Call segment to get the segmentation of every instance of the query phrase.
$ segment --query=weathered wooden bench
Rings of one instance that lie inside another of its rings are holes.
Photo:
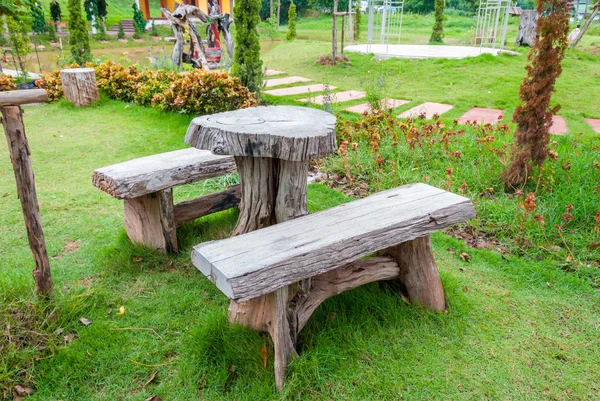
[[[228,239],[208,242],[198,245],[192,250],[192,260],[195,266],[232,300],[229,311],[229,320],[260,331],[269,332],[274,342],[275,354],[274,366],[277,389],[281,389],[289,360],[295,353],[294,345],[300,332],[316,308],[329,297],[370,282],[397,279],[402,283],[410,301],[435,311],[445,310],[444,292],[431,248],[429,235],[452,224],[467,220],[476,215],[471,201],[458,195],[423,184],[413,184],[378,193],[356,201]],[[360,259],[376,252],[378,256]]]
[[[236,168],[233,157],[215,155],[208,151],[189,148],[140,158],[94,170],[92,181],[95,186],[116,198],[124,200],[124,219],[126,231],[131,240],[167,252],[177,252],[178,248],[176,234],[176,227],[184,223],[209,214],[237,206],[240,198],[240,188],[238,184],[223,191],[207,195],[177,204],[173,203],[172,187],[191,183],[235,172]]]

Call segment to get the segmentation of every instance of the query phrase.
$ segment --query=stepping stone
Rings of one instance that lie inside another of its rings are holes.
[[[326,86],[323,84],[312,84],[314,85],[297,86],[293,87],[270,90],[264,92],[264,93],[276,96],[285,96],[302,94],[310,92],[315,93],[321,93],[325,90]],[[328,86],[329,90],[332,90],[336,88],[335,86]]]
[[[284,73],[283,71],[267,69],[264,74],[266,76],[270,76],[283,74]]]
[[[458,120],[459,124],[465,124],[468,122],[474,122],[478,124],[495,124],[502,119],[503,115],[503,110],[485,108],[473,107],[462,116]]]
[[[551,134],[560,135],[564,135],[568,133],[568,128],[565,120],[562,116],[554,115],[552,118],[552,126],[551,126],[549,131]]]
[[[600,133],[600,119],[598,119],[586,118],[585,120],[592,128],[596,133]]]
[[[410,102],[410,101],[406,100],[402,100],[386,98],[383,101],[386,109],[392,109],[401,106]],[[343,110],[349,111],[354,113],[363,114],[366,112],[370,112],[370,103],[364,103],[358,105],[352,106]]]
[[[350,90],[336,93],[332,93],[330,96],[332,103],[346,102],[351,100],[360,99],[366,97],[366,93],[358,91]],[[325,99],[323,95],[319,95],[312,99],[300,99],[300,101],[310,102],[315,104],[322,105],[325,103]]]
[[[402,113],[397,117],[402,118],[408,118],[410,117],[415,118],[424,113],[426,119],[432,119],[435,114],[440,115],[448,111],[453,108],[453,105],[429,102],[425,102],[406,111]]]
[[[274,79],[270,79],[265,81],[265,86],[267,87],[271,87],[302,82],[310,82],[311,80],[309,79],[297,76],[290,76],[292,77],[287,77]]]

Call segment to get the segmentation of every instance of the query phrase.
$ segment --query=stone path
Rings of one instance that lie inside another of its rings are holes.
[[[386,98],[381,100],[383,104],[385,109],[392,109],[406,104],[411,102],[407,100],[403,100]],[[362,114],[370,112],[371,108],[369,103],[365,103],[353,106],[343,109],[354,113]]]
[[[594,131],[595,132],[600,134],[600,119],[585,118],[586,121],[591,127]]]
[[[335,86],[320,84],[312,84],[267,90],[264,93],[276,96],[288,96],[301,95],[305,96],[297,101],[310,102],[322,106],[326,100],[323,94],[325,90],[335,90]],[[469,122],[474,122],[480,124],[494,124],[503,119],[504,110],[474,107],[461,116],[458,120],[459,125]],[[432,119],[434,115],[440,116],[452,109],[454,105],[430,102],[424,102],[399,114],[398,118],[417,117],[424,113],[426,119]],[[330,94],[331,103],[342,103],[364,98],[368,95],[364,92],[355,90],[348,90]],[[265,79],[266,88],[292,84],[310,82],[310,79],[298,76]],[[563,116],[554,115],[550,133],[556,135],[565,135],[570,131]],[[369,102],[356,105],[344,108],[347,111],[359,114],[371,112]],[[411,100],[405,100],[386,98],[381,101],[385,103],[387,109],[392,109],[408,104]],[[586,118],[587,122],[595,132],[600,134],[600,119]],[[269,69],[264,72],[266,77],[286,74],[282,71]],[[312,98],[310,94],[316,95]]]
[[[502,110],[485,108],[473,107],[458,119],[459,124],[465,124],[468,122],[473,122],[479,124],[495,124],[502,119],[504,113]]]
[[[310,79],[298,76],[291,76],[289,77],[288,77],[272,79],[265,80],[265,86],[267,87],[271,87],[284,85],[303,82],[308,82],[312,81]]]
[[[564,135],[568,133],[568,127],[567,127],[565,119],[561,116],[557,115],[555,115],[551,118],[553,123],[550,129],[550,133],[556,135]]]
[[[284,73],[283,71],[267,69],[264,74],[266,76],[280,75]]]
[[[434,115],[441,115],[453,108],[455,106],[451,105],[431,102],[425,102],[406,111],[402,113],[397,117],[402,118],[416,118],[422,114],[425,114],[425,119],[432,119]]]
[[[322,93],[327,87],[323,84],[314,84],[312,85],[296,86],[292,87],[277,89],[269,90],[264,92],[264,93],[276,96],[285,96],[303,94],[311,92],[314,93]],[[332,90],[336,88],[335,86],[328,86],[329,89]]]
[[[345,102],[353,100],[360,99],[366,97],[366,93],[359,91],[350,90],[346,91],[334,93],[333,92],[330,96],[331,103],[336,103]],[[322,105],[326,102],[325,96],[320,95],[310,99],[300,99],[300,101],[310,102],[318,105]]]

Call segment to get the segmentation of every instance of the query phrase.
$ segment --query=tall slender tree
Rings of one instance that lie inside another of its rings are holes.
[[[81,0],[69,0],[68,4],[69,18],[69,43],[72,56],[75,62],[81,65],[85,64],[87,61],[91,61],[92,57],[87,26],[82,13],[82,5]]]
[[[234,17],[236,29],[235,34],[235,38],[236,50],[234,54],[234,62],[232,68],[232,75],[237,76],[246,87],[253,92],[260,92],[262,85],[263,78],[262,69],[262,61],[260,58],[260,44],[257,26],[260,21],[260,14],[261,0],[239,0],[235,2],[234,11]]]
[[[435,18],[435,22],[433,28],[432,34],[430,38],[430,43],[443,43],[444,32],[443,29],[443,24],[445,4],[445,0],[435,0],[434,4],[435,14],[434,12]]]
[[[30,7],[31,11],[32,23],[32,29],[34,33],[42,34],[46,32],[47,28],[43,10],[41,5],[37,2],[33,2]]]
[[[286,36],[287,41],[291,41],[295,40],[296,36],[296,6],[293,1],[292,1],[290,6],[288,10],[288,30]]]
[[[62,16],[60,5],[56,0],[52,0],[50,4],[50,14],[56,28],[58,28],[58,25],[61,20]]]
[[[527,74],[521,85],[519,93],[521,104],[515,109],[512,120],[518,124],[515,134],[515,142],[511,151],[511,164],[503,176],[506,188],[510,189],[525,183],[530,176],[533,166],[541,167],[548,155],[549,131],[552,124],[552,117],[560,109],[559,105],[551,107],[550,103],[556,80],[560,75],[562,71],[561,63],[568,45],[569,19],[571,6],[568,0],[539,0],[537,7],[539,17],[536,30],[539,39],[531,49],[528,56],[529,63],[526,67]]]

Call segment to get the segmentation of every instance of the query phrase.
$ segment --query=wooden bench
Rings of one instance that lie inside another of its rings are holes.
[[[240,185],[233,186],[223,191],[211,194],[173,205],[172,187],[195,182],[235,172],[236,168],[233,156],[217,156],[208,151],[190,148],[140,158],[94,170],[92,182],[95,186],[116,198],[124,200],[124,219],[126,231],[131,240],[167,252],[177,252],[178,248],[175,227],[199,217],[237,206],[240,198]]]
[[[281,389],[287,365],[291,356],[295,354],[294,345],[300,332],[316,308],[329,297],[370,282],[397,279],[402,283],[410,301],[435,311],[445,310],[444,293],[431,247],[429,235],[450,225],[467,220],[476,215],[471,201],[458,195],[423,184],[413,184],[378,193],[356,201],[228,239],[208,242],[198,245],[192,250],[192,260],[195,266],[232,300],[229,311],[229,320],[260,331],[269,332],[274,342],[275,354],[274,366],[277,389]],[[376,252],[378,256],[361,259]]]

